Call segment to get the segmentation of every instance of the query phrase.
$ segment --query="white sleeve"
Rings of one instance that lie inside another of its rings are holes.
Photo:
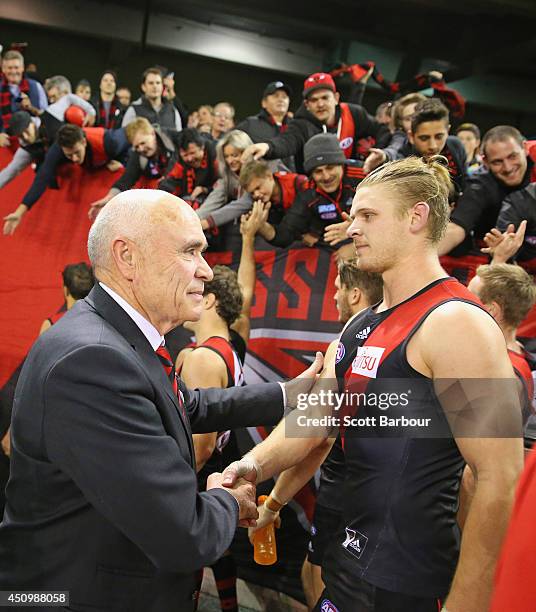
[[[11,181],[27,167],[31,164],[32,158],[30,154],[26,150],[19,146],[13,157],[9,164],[0,171],[0,189]]]
[[[127,111],[126,111],[122,121],[122,127],[125,127],[135,119],[136,117],[135,109],[131,106],[128,107]]]

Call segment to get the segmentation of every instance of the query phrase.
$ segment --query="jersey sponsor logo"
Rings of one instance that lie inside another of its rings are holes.
[[[361,556],[365,548],[368,541],[368,537],[356,530],[345,527],[346,534],[346,538],[342,545],[346,550],[359,559]]]
[[[336,208],[335,204],[331,203],[327,204],[323,204],[318,206],[318,212],[321,213],[334,211],[337,209]]]
[[[337,364],[344,358],[345,354],[345,347],[343,343],[339,342],[336,353],[335,363]]]
[[[352,373],[361,375],[370,378],[376,378],[377,372],[381,358],[386,348],[370,346],[362,346],[357,348],[357,353],[352,363]]]
[[[338,608],[329,600],[327,599],[323,599],[320,606],[320,612],[339,612]]]
[[[350,148],[353,144],[354,139],[352,138],[354,137],[347,137],[340,141],[340,146],[342,150]]]
[[[359,339],[367,339],[367,338],[370,333],[370,326],[367,326],[366,328],[360,331],[356,334],[356,338]]]
[[[335,212],[330,212],[328,213],[324,213],[320,214],[320,218],[323,219],[332,219],[337,218],[337,213]]]

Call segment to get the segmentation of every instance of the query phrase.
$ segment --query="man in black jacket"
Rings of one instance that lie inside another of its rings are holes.
[[[231,490],[222,488],[222,474],[214,473],[208,479],[206,492],[198,493],[192,434],[249,426],[276,424],[283,417],[284,390],[276,383],[221,389],[188,390],[176,375],[163,336],[182,322],[200,319],[204,285],[213,275],[202,254],[206,244],[196,213],[185,203],[162,191],[143,190],[120,194],[96,221],[88,237],[88,253],[98,282],[88,297],[80,301],[32,347],[21,373],[13,406],[11,472],[7,490],[5,519],[0,526],[0,582],[2,588],[69,591],[69,601],[59,605],[70,610],[124,610],[130,612],[190,612],[194,609],[195,571],[218,560],[229,546],[239,523],[248,526],[257,515],[253,485],[244,480]],[[290,406],[295,405],[297,389],[307,393],[322,362],[319,356],[305,378],[283,385]]]
[[[289,121],[288,113],[291,91],[290,87],[281,81],[276,81],[268,84],[264,90],[261,103],[262,109],[257,115],[250,116],[236,126],[236,128],[245,132],[249,135],[254,143],[265,142],[283,133],[287,130]]]
[[[236,128],[245,132],[249,135],[253,143],[260,143],[265,142],[286,132],[290,119],[288,113],[291,91],[290,87],[281,81],[276,81],[268,84],[264,90],[261,102],[262,110],[256,115],[250,116],[236,126]],[[291,171],[294,167],[294,161],[292,157],[284,158],[283,162]]]
[[[299,172],[303,172],[303,146],[312,136],[324,132],[328,132],[336,134],[346,159],[363,159],[367,153],[360,151],[360,139],[372,137],[376,148],[384,149],[390,143],[391,135],[387,127],[379,123],[361,106],[347,103],[339,103],[339,95],[332,77],[326,73],[316,73],[305,79],[303,94],[304,102],[288,125],[288,129],[282,134],[265,142],[255,144],[244,150],[244,159],[252,156],[256,159],[263,157],[267,159],[283,159],[293,155]],[[388,160],[392,158],[388,153]]]
[[[459,276],[475,270],[477,266],[488,261],[488,257],[483,257],[480,248],[484,246],[483,237],[496,225],[497,219],[503,200],[510,194],[525,187],[536,179],[533,160],[527,155],[525,148],[525,139],[517,129],[511,126],[495,126],[484,135],[482,146],[484,168],[478,170],[468,177],[464,191],[451,215],[446,234],[439,244],[439,254],[443,256],[441,263],[450,273]]]

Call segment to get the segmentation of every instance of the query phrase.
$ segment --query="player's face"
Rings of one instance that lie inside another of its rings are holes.
[[[379,185],[359,189],[354,198],[351,211],[352,222],[347,231],[348,236],[353,240],[356,251],[357,263],[358,267],[364,271],[382,273],[388,270],[396,265],[405,242],[404,238],[409,224],[408,217],[400,215],[396,208],[397,204],[391,191]]]
[[[226,145],[223,149],[223,153],[224,159],[226,163],[230,170],[236,174],[239,173],[242,165],[241,158],[243,151],[231,145]]]
[[[312,171],[312,177],[318,187],[323,191],[327,193],[332,193],[338,190],[342,180],[344,169],[343,165],[338,164],[336,165],[325,165],[319,166]]]
[[[304,102],[307,109],[321,122],[329,124],[333,122],[335,118],[336,107],[338,103],[339,97],[338,93],[335,93],[329,89],[317,89],[310,94]]]
[[[157,329],[164,334],[185,321],[198,321],[202,314],[204,302],[204,283],[212,280],[213,274],[202,253],[206,247],[206,241],[198,218],[194,211],[188,212],[182,204],[177,214],[169,211],[153,222],[158,226],[144,243],[136,246],[138,259],[135,277],[132,282],[133,292],[152,322],[158,321]]]
[[[154,131],[148,132],[138,131],[134,136],[132,142],[132,146],[135,151],[139,154],[149,158],[155,155],[157,151],[157,144],[156,135]]]
[[[188,165],[194,168],[199,168],[202,162],[204,154],[204,147],[197,145],[191,142],[186,149],[180,149],[180,155],[184,162]]]
[[[340,277],[338,274],[335,280],[335,291],[334,298],[336,305],[338,313],[338,318],[339,322],[343,323],[347,322],[352,315],[352,311],[349,304],[348,297],[348,291],[343,285],[342,287]]]
[[[446,143],[450,126],[443,120],[437,121],[429,121],[422,123],[417,127],[415,132],[409,132],[409,141],[413,144],[416,151],[419,155],[425,158],[440,154]]]
[[[84,139],[83,141],[77,142],[74,146],[70,147],[61,147],[63,153],[67,159],[76,164],[79,165],[83,164],[86,154],[87,145],[87,141]]]
[[[514,138],[511,137],[503,141],[487,142],[484,160],[485,164],[494,175],[499,180],[509,187],[516,187],[522,183],[527,167],[527,157],[524,148],[516,142]]]
[[[274,181],[273,176],[270,174],[264,177],[257,177],[252,179],[247,186],[247,191],[252,197],[253,201],[259,200],[266,204],[271,200],[274,188]]]

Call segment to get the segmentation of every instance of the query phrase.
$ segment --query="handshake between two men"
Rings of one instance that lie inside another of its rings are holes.
[[[309,432],[306,438],[298,437],[298,432],[292,428],[292,438],[286,438],[286,419],[290,418],[293,410],[298,404],[298,399],[310,393],[318,379],[326,375],[326,368],[320,373],[324,364],[323,353],[317,352],[315,359],[309,368],[297,377],[281,385],[284,393],[286,415],[272,432],[269,437],[238,461],[233,462],[221,473],[216,472],[209,476],[207,482],[207,491],[214,488],[225,488],[236,500],[239,507],[239,527],[255,527],[258,516],[256,497],[256,485],[291,465],[293,465],[309,454],[309,451],[323,441],[325,436],[319,437]],[[296,419],[291,419],[294,424]]]

